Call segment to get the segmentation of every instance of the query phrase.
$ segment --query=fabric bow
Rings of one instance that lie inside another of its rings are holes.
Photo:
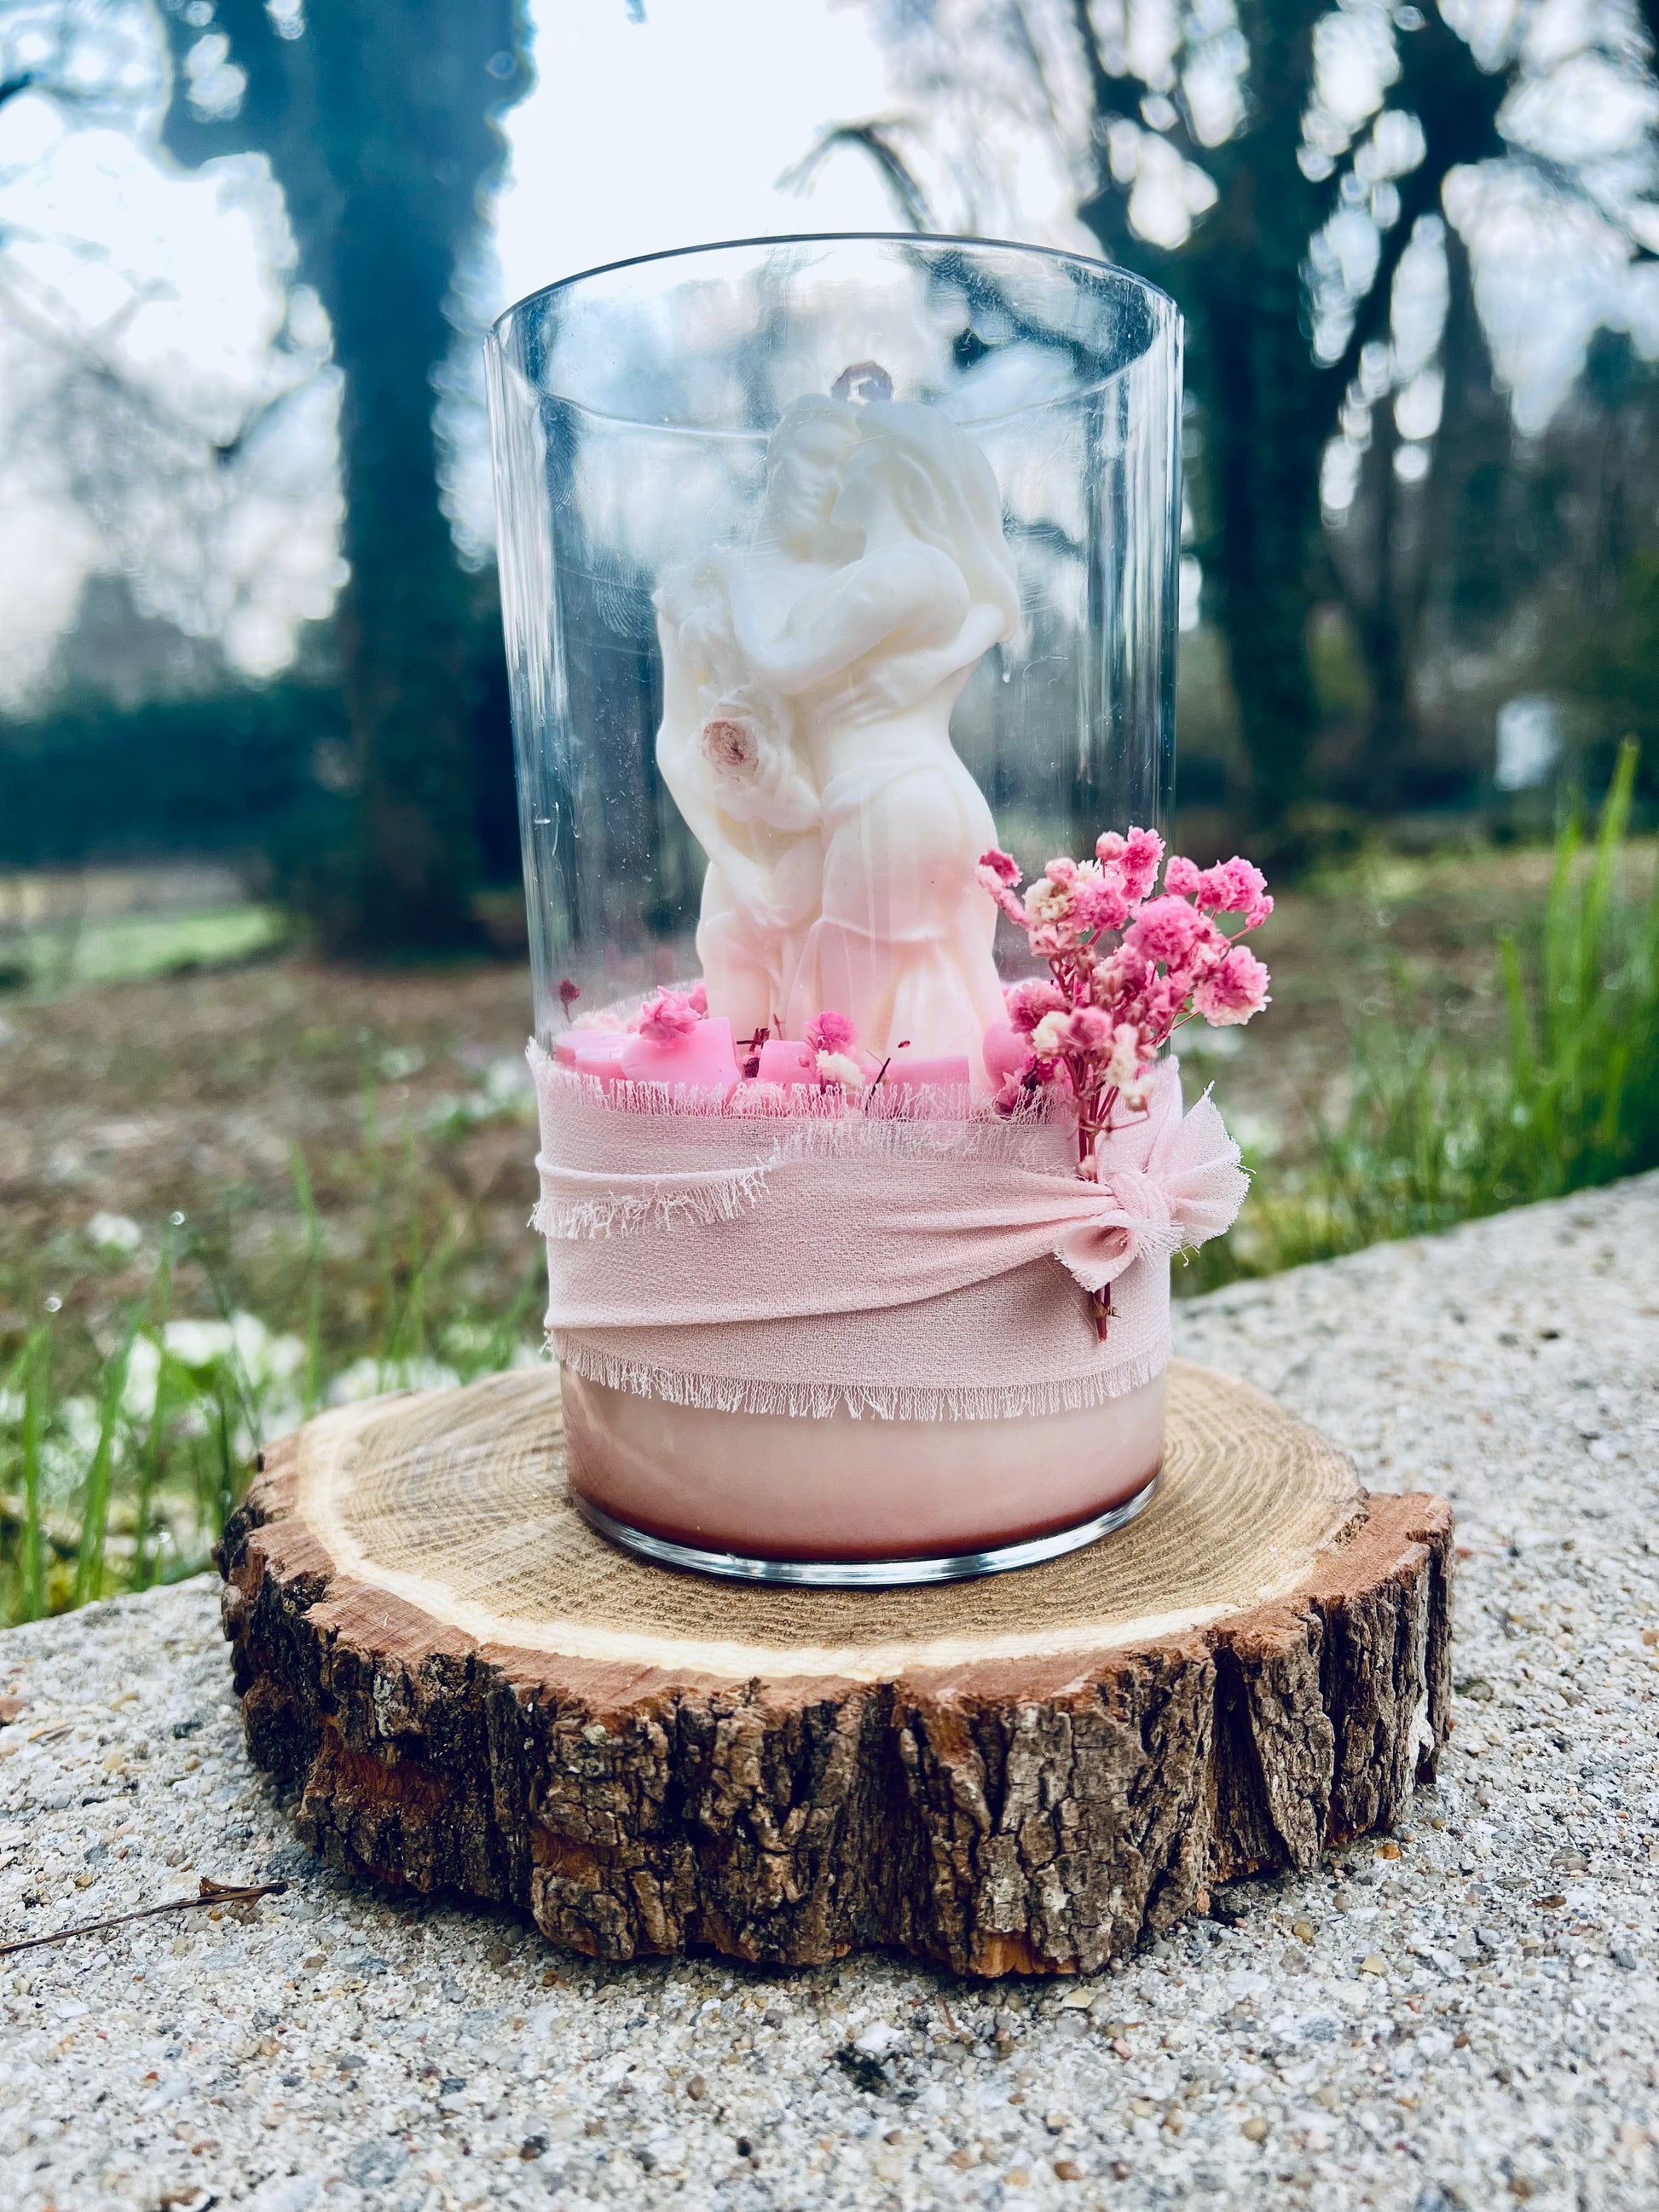
[[[1231,1139],[1207,1091],[1183,1117],[1175,1064],[1164,1063],[1144,1119],[1127,1125],[1103,1142],[1097,1153],[1099,1207],[1060,1237],[1054,1254],[1087,1291],[1098,1293],[1142,1257],[1166,1256],[1224,1232],[1235,1219],[1249,1186],[1237,1146]]]

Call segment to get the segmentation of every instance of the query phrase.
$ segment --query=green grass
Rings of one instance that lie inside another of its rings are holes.
[[[1625,744],[1593,843],[1576,815],[1558,836],[1552,886],[1540,924],[1527,940],[1501,933],[1492,955],[1507,1020],[1497,1040],[1473,1039],[1429,1018],[1397,973],[1389,1012],[1354,1032],[1347,1105],[1339,1119],[1315,1116],[1318,1147],[1310,1163],[1280,1175],[1262,1172],[1232,1234],[1195,1255],[1180,1285],[1188,1293],[1418,1234],[1659,1167],[1659,869],[1647,900],[1635,901],[1622,888],[1638,748]]]
[[[270,1237],[250,1246],[236,1235],[238,1193],[151,1227],[100,1212],[82,1231],[43,1234],[38,1260],[21,1238],[5,1283],[9,1352],[0,1364],[0,1622],[23,1620],[197,1571],[233,1510],[258,1447],[327,1406],[387,1389],[454,1382],[534,1358],[544,1264],[533,1239],[491,1245],[486,1232],[496,1159],[528,1164],[528,1102],[514,1061],[492,1059],[468,1090],[387,1109],[421,1053],[363,1031],[352,1136],[289,1146],[287,1203],[280,1208],[281,1147],[258,1207]],[[1238,1225],[1177,1274],[1183,1292],[1269,1273],[1659,1166],[1659,895],[1634,896],[1628,820],[1637,757],[1626,748],[1593,841],[1577,820],[1563,829],[1542,912],[1490,945],[1491,982],[1507,1018],[1470,1028],[1443,1010],[1431,1015],[1401,962],[1379,1011],[1370,980],[1342,987],[1356,1000],[1350,1074],[1339,1109],[1316,1115],[1313,1149],[1264,1163]],[[196,1042],[184,1097],[210,1096],[216,1032]],[[313,1093],[284,1103],[275,1127],[307,1127]],[[281,1058],[258,1074],[255,1090],[276,1082]]]
[[[54,994],[77,987],[137,981],[203,969],[226,966],[265,955],[279,948],[290,932],[285,917],[275,908],[254,903],[169,915],[140,915],[65,923],[18,935],[0,949],[0,969],[12,987]]]
[[[198,1237],[180,1213],[164,1224],[143,1292],[114,1310],[97,1296],[47,1295],[9,1370],[0,1370],[0,1623],[21,1622],[198,1571],[239,1498],[257,1450],[324,1407],[390,1390],[445,1386],[532,1360],[545,1279],[539,1253],[499,1306],[479,1310],[452,1210],[409,1129],[388,1146],[371,1087],[355,1173],[370,1209],[374,1263],[368,1297],[356,1256],[331,1259],[302,1148],[292,1150],[295,1233],[269,1320],[238,1301],[217,1237]],[[108,1217],[104,1263],[127,1278],[136,1253],[137,1224]],[[175,1312],[175,1287],[182,1272],[207,1287],[208,1314]],[[325,1316],[345,1310],[358,1316],[329,1340]]]

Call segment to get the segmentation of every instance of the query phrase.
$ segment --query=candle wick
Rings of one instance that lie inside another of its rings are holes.
[[[893,1053],[890,1051],[869,1086],[863,1103],[863,1110],[866,1112],[892,1061]],[[895,1049],[900,1051],[908,1048],[910,1040],[901,1040]]]
[[[771,1034],[768,1025],[759,1025],[750,1037],[738,1040],[746,1056],[743,1066],[743,1074],[747,1080],[758,1077],[760,1065],[760,1049]]]
[[[890,401],[893,395],[893,381],[889,373],[878,362],[865,360],[845,368],[831,386],[831,396],[836,401],[862,404]]]

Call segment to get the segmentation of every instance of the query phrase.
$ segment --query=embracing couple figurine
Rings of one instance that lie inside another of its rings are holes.
[[[750,548],[709,553],[667,574],[655,597],[664,666],[664,709],[656,751],[665,785],[708,858],[696,943],[711,1013],[728,1015],[737,1036],[763,1030],[797,1038],[825,1008],[846,1014],[863,1049],[881,1057],[906,1042],[921,1054],[965,1054],[978,1076],[983,1034],[1004,1018],[1004,1000],[992,951],[996,915],[975,879],[975,862],[998,840],[988,804],[950,741],[951,712],[980,658],[1018,628],[1020,604],[994,472],[973,440],[937,410],[918,404],[803,397],[787,410],[768,445],[766,500]]]

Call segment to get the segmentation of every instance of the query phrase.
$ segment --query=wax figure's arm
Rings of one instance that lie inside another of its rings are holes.
[[[958,635],[970,611],[968,592],[960,571],[946,555],[927,546],[891,548],[848,564],[801,595],[780,628],[769,635],[740,596],[733,606],[737,645],[755,672],[787,696],[811,690],[876,651],[885,641],[914,633],[916,645],[939,645]]]
[[[699,757],[702,716],[698,691],[699,668],[684,648],[682,629],[666,606],[659,612],[659,632],[664,675],[664,706],[656,743],[657,766],[678,809],[706,853],[712,857],[727,842],[712,801],[708,775]]]

